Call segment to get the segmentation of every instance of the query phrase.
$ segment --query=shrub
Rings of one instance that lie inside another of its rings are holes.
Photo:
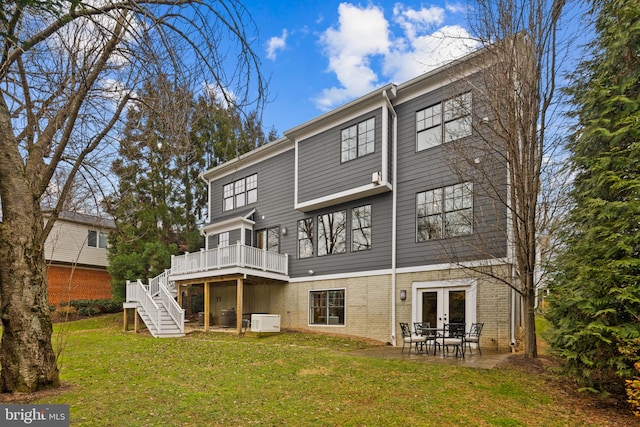
[[[633,380],[626,380],[627,385],[626,390],[629,402],[633,411],[636,416],[640,417],[640,376],[636,376]],[[640,374],[640,362],[635,363],[635,368]]]

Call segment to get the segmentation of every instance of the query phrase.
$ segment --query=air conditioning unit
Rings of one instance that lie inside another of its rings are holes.
[[[280,332],[280,315],[270,314],[251,314],[251,332]]]
[[[376,185],[380,185],[382,181],[382,177],[381,172],[373,172],[372,175],[372,184]]]

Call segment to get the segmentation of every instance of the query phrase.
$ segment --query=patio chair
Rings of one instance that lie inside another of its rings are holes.
[[[405,344],[409,344],[409,355],[411,352],[411,348],[415,343],[416,349],[418,352],[418,343],[422,347],[426,341],[426,337],[412,333],[408,323],[399,322],[401,329],[403,341],[403,345],[401,353],[405,352],[404,351]]]
[[[470,352],[471,352],[471,343],[475,343],[477,349],[480,354],[481,352],[480,346],[479,344],[480,340],[480,336],[483,328],[484,323],[472,323],[470,330],[465,339]]]
[[[424,343],[427,348],[431,342],[434,347],[434,355],[435,353],[435,346],[440,346],[436,339],[437,338],[437,334],[436,330],[431,329],[430,330],[431,326],[430,322],[415,322],[414,327],[416,335],[424,336],[426,338]]]
[[[448,354],[449,350],[449,346],[455,346],[455,355],[457,358],[460,353],[464,359],[465,351],[465,323],[450,323],[444,325],[445,329],[445,334],[442,340],[442,344],[446,349]]]

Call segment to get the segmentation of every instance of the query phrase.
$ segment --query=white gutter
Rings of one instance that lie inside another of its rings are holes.
[[[391,295],[391,344],[396,347],[396,276],[397,264],[396,260],[397,256],[397,114],[387,94],[386,88],[383,92],[383,96],[387,104],[389,110],[393,116],[392,142],[393,146],[392,177],[392,250],[391,285],[392,292]],[[395,93],[395,86],[392,87]]]

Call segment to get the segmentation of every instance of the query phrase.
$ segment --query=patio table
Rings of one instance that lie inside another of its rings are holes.
[[[440,338],[444,339],[445,328],[429,327],[427,328],[421,328],[421,334],[430,338],[425,342],[425,346],[431,339],[433,342],[433,349],[434,347],[433,355],[437,354],[436,353],[436,348],[437,340]],[[428,348],[426,351],[428,355]]]

